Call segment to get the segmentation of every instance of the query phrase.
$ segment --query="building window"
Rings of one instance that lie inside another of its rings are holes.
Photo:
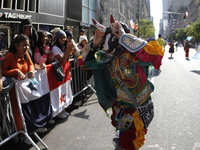
[[[82,7],[82,22],[87,23],[88,23],[89,19],[89,12],[87,8],[86,7]]]
[[[11,8],[12,6],[12,0],[2,0],[2,4],[3,8]]]
[[[92,19],[93,18],[97,17],[96,16],[96,1],[92,0],[83,0],[82,3],[82,22],[86,23],[93,24]]]
[[[96,8],[96,1],[92,0],[89,0],[89,8],[93,10],[97,9]]]
[[[87,0],[83,0],[82,3],[82,5],[87,7],[89,5],[89,1]]]
[[[35,11],[36,5],[36,0],[29,0],[28,3],[28,11]]]
[[[24,8],[25,0],[16,0],[16,9],[20,10],[24,10]]]

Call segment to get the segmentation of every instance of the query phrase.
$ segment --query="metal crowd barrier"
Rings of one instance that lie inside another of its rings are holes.
[[[19,137],[16,135],[23,134],[25,138],[27,138],[35,148],[36,150],[40,150],[40,149],[30,137],[26,130],[26,126],[23,122],[23,130],[17,131],[17,130],[13,114],[11,105],[9,92],[13,85],[13,82],[11,78],[7,78],[3,77],[4,84],[5,84],[1,92],[0,93],[0,146],[12,139],[15,138],[15,140],[19,140]],[[48,149],[48,147],[47,146],[37,134],[36,132],[31,133],[36,137],[36,139],[46,148],[44,149]],[[21,106],[18,102],[19,110],[20,110],[21,118],[23,118],[21,110]]]
[[[79,66],[78,62],[78,58],[72,58],[74,59],[70,59],[71,73],[71,77],[72,79],[71,84],[73,95],[73,97],[77,97],[79,95],[83,95],[83,96],[88,94],[92,92],[96,94],[94,87],[95,86],[91,70],[84,70],[86,69],[80,66]]]
[[[17,135],[22,134],[28,139],[35,148],[36,150],[40,150],[40,149],[31,138],[27,132],[25,123],[24,126],[24,130],[18,131],[17,131],[15,122],[12,110],[10,99],[9,91],[13,85],[13,81],[12,80],[12,85],[10,85],[9,89],[3,89],[0,93],[0,146],[4,144],[10,140],[14,138],[18,140],[19,140],[17,136]],[[73,95],[74,98],[81,94],[86,94],[87,96],[87,92],[91,94],[92,93],[96,93],[94,86],[95,86],[92,74],[91,75],[91,70],[86,70],[78,65],[78,59],[76,58],[72,58],[74,59],[70,59],[70,63],[71,69],[70,67],[71,73],[71,84]],[[36,139],[46,148],[44,149],[48,149],[48,147],[37,134],[36,132],[31,133],[36,137]],[[22,118],[21,104],[17,103],[19,104],[20,112]],[[4,76],[3,79],[5,79]]]

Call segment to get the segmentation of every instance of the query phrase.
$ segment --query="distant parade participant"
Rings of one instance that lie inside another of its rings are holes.
[[[161,35],[162,34],[158,34],[158,39],[156,39],[156,40],[162,48],[164,51],[165,49],[165,42]]]
[[[188,40],[186,40],[186,42],[184,44],[185,58],[188,59],[189,59],[189,50],[190,46]]]
[[[114,145],[124,150],[136,150],[144,145],[145,135],[147,131],[148,126],[152,120],[154,115],[154,111],[152,99],[151,94],[153,92],[154,88],[153,84],[148,80],[148,66],[153,65],[157,70],[160,66],[164,53],[161,46],[159,46],[158,42],[154,41],[147,42],[138,38],[131,34],[129,29],[127,25],[119,21],[115,21],[111,14],[110,20],[111,24],[111,31],[93,19],[93,23],[97,28],[93,38],[93,42],[89,46],[90,51],[86,54],[84,54],[86,62],[87,64],[87,59],[93,60],[89,66],[93,66],[101,64],[107,64],[110,68],[110,73],[114,83],[117,93],[117,97],[114,101],[112,107],[112,114],[111,116],[112,124],[116,129],[120,131],[118,140],[120,142]],[[102,40],[105,36],[103,47],[99,47],[99,45],[102,45]]]
[[[170,41],[169,45],[170,47],[169,48],[170,58],[174,58],[172,56],[174,52],[174,42],[172,41]]]

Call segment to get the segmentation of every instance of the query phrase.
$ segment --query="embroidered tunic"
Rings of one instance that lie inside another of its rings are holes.
[[[148,76],[149,66],[153,65],[156,70],[160,67],[162,58],[164,54],[163,50],[156,41],[151,41],[147,43],[140,39],[136,38],[129,34],[125,34],[120,37],[119,42],[123,47],[117,48],[115,53],[110,53],[106,51],[102,50],[95,53],[96,60],[93,61],[93,64],[101,64],[105,63],[110,65],[110,73],[115,85],[117,92],[117,97],[112,106],[113,113],[111,117],[112,121],[112,125],[118,130],[120,130],[120,148],[127,150],[134,150],[140,148],[144,143],[144,137],[147,131],[143,122],[135,106],[125,91],[123,86],[121,85],[116,77],[115,72],[119,77],[122,82],[123,82],[130,92],[133,97],[135,98],[138,105],[142,106],[150,102],[151,98],[150,94],[153,92],[154,88],[153,84],[148,80]]]

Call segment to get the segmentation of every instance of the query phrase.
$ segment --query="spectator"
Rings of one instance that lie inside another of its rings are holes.
[[[65,42],[69,43],[67,42],[72,42],[73,46],[71,50],[70,49],[71,53],[71,57],[76,58],[77,58],[81,55],[81,51],[77,46],[77,45],[74,40],[74,38],[73,40],[74,36],[71,30],[65,30],[66,35],[67,37],[67,41]]]
[[[53,36],[52,41],[53,43],[57,41],[56,40],[55,35],[58,30],[62,30],[58,27],[55,28],[50,31],[51,32]]]
[[[45,68],[46,66],[46,64],[50,64],[52,61],[53,63],[54,57],[51,51],[49,46],[47,45],[46,44],[48,38],[47,37],[46,31],[41,30],[37,32],[38,36],[38,39],[37,46],[34,50],[34,57],[35,63],[39,63],[37,64],[41,65],[41,68]],[[54,124],[56,122],[53,119],[49,121],[50,124]]]
[[[69,61],[71,50],[73,46],[73,43],[68,41],[66,45],[66,33],[62,30],[58,30],[55,35],[55,37],[56,41],[54,46],[52,48],[52,52],[55,58],[55,60],[56,62],[65,63],[68,61]],[[57,117],[62,119],[66,118],[69,114],[70,113],[67,113],[64,109],[62,112],[57,115]]]
[[[85,30],[84,29],[80,29],[78,38],[77,39],[77,44],[79,41],[79,37],[81,36],[85,36],[87,39],[87,36],[85,34]]]
[[[36,31],[32,24],[32,23],[31,19],[25,19],[21,21],[21,25],[19,30],[19,34],[23,34],[29,37],[30,45],[30,47],[28,51],[33,61],[33,51],[36,46],[36,44],[38,40],[38,36]]]
[[[53,36],[50,32],[46,31],[47,36],[47,40],[46,45],[47,45],[51,48],[49,49],[52,49],[53,43]]]
[[[78,47],[81,51],[83,51],[87,48],[88,41],[86,37],[84,36],[80,36],[79,40]],[[80,52],[82,53],[84,52]]]
[[[86,36],[80,36],[78,46],[78,48],[82,51],[80,52],[82,55],[87,48],[87,44],[88,44],[87,38],[84,37]],[[90,69],[86,69],[86,79],[89,80],[90,79],[92,75],[92,71]],[[79,60],[81,59],[80,57]],[[82,69],[84,69],[83,67]]]
[[[62,30],[58,30],[55,35],[56,39],[56,41],[53,47],[52,46],[52,51],[55,57],[55,61],[57,62],[64,63],[69,60],[70,56],[70,53],[72,49],[73,45],[73,43],[71,42],[67,42],[67,45],[66,43],[67,39],[66,38],[66,33]]]
[[[38,39],[37,46],[34,50],[34,58],[35,62],[43,66],[44,68],[45,66],[45,64],[50,64],[52,61],[53,63],[54,57],[51,51],[49,46],[47,45],[46,45],[48,37],[47,39],[47,36],[46,31],[43,31],[41,30],[37,32],[38,36]]]
[[[28,51],[30,47],[29,39],[26,35],[20,34],[14,39],[14,40],[11,44],[10,48],[7,54],[6,54],[1,66],[2,68],[2,75],[5,76],[10,76],[15,78],[19,80],[22,80],[26,78],[26,77],[31,78],[35,77],[34,76],[34,66],[29,54]],[[10,91],[10,98],[11,102],[16,125],[18,131],[23,129],[23,126],[21,117],[18,105],[15,89],[15,87],[14,85]],[[45,128],[39,128],[35,131],[42,133],[42,132],[46,132],[48,130]]]
[[[72,43],[73,46],[72,47],[70,51],[70,58],[77,58],[81,55],[81,51],[77,46],[77,45],[74,40],[73,38],[74,38],[73,34],[71,30],[65,30],[66,36],[67,36],[67,40],[66,43],[69,44],[67,43]],[[74,89],[75,87],[77,88],[79,88],[77,87],[82,88],[82,84],[80,80],[81,78],[79,76],[78,77],[76,73],[78,72],[80,73],[81,71],[79,67],[75,66],[74,67],[73,60],[71,64],[70,63],[71,67],[72,68],[74,68],[71,71],[71,75],[74,80],[72,80],[72,84]],[[73,101],[73,102],[70,106],[70,108],[75,109],[79,108],[77,107],[79,106],[75,105],[75,101]],[[79,83],[76,82],[79,81]],[[75,89],[72,90],[75,91]],[[80,88],[79,91],[81,90]]]

